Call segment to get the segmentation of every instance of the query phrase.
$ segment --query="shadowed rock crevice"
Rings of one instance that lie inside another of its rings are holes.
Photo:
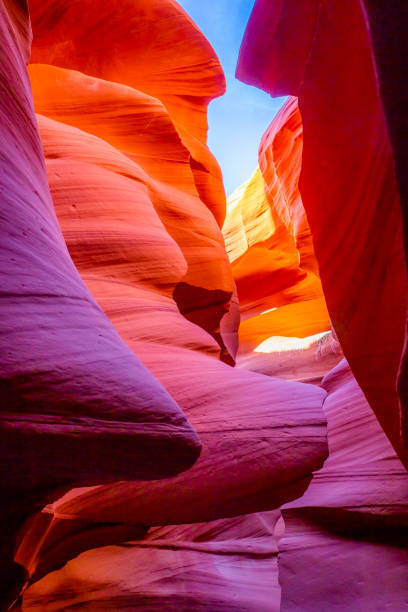
[[[0,302],[0,439],[2,499],[0,597],[4,609],[17,597],[19,610],[119,609],[290,612],[403,610],[407,602],[407,553],[408,481],[399,407],[404,404],[404,341],[407,288],[403,227],[404,167],[404,89],[393,97],[404,67],[390,63],[404,47],[395,21],[406,11],[380,9],[369,1],[256,0],[237,64],[240,78],[273,94],[290,95],[259,143],[258,168],[226,201],[220,168],[207,145],[207,106],[226,90],[222,66],[208,41],[175,0],[30,0],[32,42],[27,4],[11,0],[0,6],[0,81],[5,85],[0,104],[0,273],[3,285]]]

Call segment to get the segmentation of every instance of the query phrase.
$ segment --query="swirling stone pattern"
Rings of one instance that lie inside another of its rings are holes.
[[[115,12],[103,2],[90,2],[85,21],[82,2],[30,2],[34,39],[29,71],[51,193],[68,252],[54,216],[53,224],[69,268],[92,305],[130,360],[138,357],[149,370],[141,369],[179,418],[180,461],[176,449],[167,457],[159,453],[142,464],[155,478],[145,485],[132,429],[125,429],[134,450],[122,470],[91,478],[60,483],[58,470],[52,471],[56,482],[71,490],[26,523],[21,533],[15,559],[26,568],[31,583],[44,578],[26,591],[23,606],[29,609],[37,588],[45,589],[41,607],[59,599],[53,572],[84,551],[103,548],[108,555],[105,567],[111,566],[109,547],[130,539],[153,538],[142,525],[190,525],[185,534],[173,526],[174,540],[200,538],[197,524],[274,508],[301,495],[328,453],[322,405],[327,392],[316,387],[276,379],[233,368],[239,314],[232,273],[220,228],[225,216],[225,198],[220,171],[206,144],[206,106],[211,98],[224,92],[224,75],[215,54],[201,33],[174,1],[157,2],[120,2]],[[251,538],[265,538],[271,565],[277,564],[273,522],[263,532],[256,519],[241,547],[252,549]],[[71,334],[77,356],[90,367],[85,350],[90,344],[81,318],[79,338]],[[195,468],[185,472],[186,477],[160,479],[186,468],[196,459],[201,445],[179,407],[200,432],[203,449]],[[226,606],[229,579],[238,582],[243,571],[256,586],[261,583],[238,563],[235,578],[226,576],[219,599]],[[49,247],[40,260],[59,270],[59,262]],[[109,367],[101,377],[106,385],[115,374],[114,362],[106,352]],[[119,417],[124,409],[118,387],[111,412]],[[233,525],[251,523],[246,517],[220,526],[220,531],[233,531]],[[83,470],[90,470],[96,461],[78,453]],[[276,591],[276,584],[265,585],[264,602]],[[69,359],[69,348],[57,337],[59,352]],[[96,380],[86,367],[81,374],[89,386]],[[71,488],[79,485],[100,484],[115,479],[113,486]],[[235,558],[234,543],[225,547],[226,558]],[[103,363],[106,351],[101,343],[97,364]],[[221,541],[240,540],[236,526],[234,537],[226,534]],[[122,375],[132,379],[133,371],[125,363]],[[80,585],[73,582],[69,589],[81,595]],[[69,322],[69,315],[61,308],[60,321]],[[96,405],[101,401],[96,388],[92,397]],[[64,398],[64,387],[59,387],[58,399]],[[39,149],[42,174],[45,162]],[[62,466],[69,472],[71,458]],[[159,444],[152,434],[150,444]]]

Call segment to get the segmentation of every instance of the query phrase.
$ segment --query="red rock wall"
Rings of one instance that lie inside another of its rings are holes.
[[[158,455],[161,447],[165,454],[173,449],[175,462],[169,473],[188,466],[198,457],[199,449],[198,440],[175,403],[125,344],[86,288],[70,257],[56,217],[47,182],[43,154],[31,101],[31,91],[22,50],[7,11],[2,9],[2,80],[8,87],[2,101],[2,243],[2,351],[1,378],[3,394],[2,417],[2,447],[11,465],[2,472],[2,485],[13,488],[17,481],[21,487],[33,489],[66,482],[85,482],[116,479],[120,474],[139,474],[137,469],[124,468],[123,454],[132,453],[136,465],[150,453],[148,463],[140,472],[141,477],[164,474]],[[75,447],[78,463],[65,464]],[[103,448],[108,443],[113,445],[108,462]],[[48,454],[51,448],[55,454],[51,470]],[[64,449],[60,444],[65,438],[73,447]],[[139,441],[137,447],[128,445],[135,435]],[[83,459],[94,455],[92,467]],[[151,405],[151,396],[157,396],[157,404]],[[151,434],[157,438],[152,447]],[[35,427],[32,423],[43,423],[42,427]],[[126,422],[128,431],[119,425]],[[15,62],[6,61],[11,54]],[[73,412],[77,421],[70,421]]]
[[[351,367],[344,360],[327,375],[322,386],[329,392],[323,406],[328,420],[329,457],[302,498],[282,507],[285,530],[278,544],[278,569],[282,611],[307,610],[403,610],[407,608],[407,555],[408,477],[403,463],[407,456],[401,438],[397,390],[397,374],[403,346],[406,305],[406,276],[399,194],[394,169],[394,158],[380,99],[366,15],[360,2],[335,3],[271,2],[259,0],[255,5],[241,51],[238,73],[245,81],[260,86],[275,95],[287,93],[298,96],[304,129],[304,147],[299,187],[309,222],[329,313]],[[396,6],[392,7],[383,27],[379,20],[374,22],[378,33],[389,33]],[[400,367],[400,393],[405,400],[406,380]],[[382,56],[384,80],[386,47],[374,48]],[[310,355],[298,353],[298,361],[310,361]],[[395,148],[395,159],[402,151]]]
[[[408,511],[408,474],[380,427],[361,390],[355,380],[346,361],[344,360],[323,380],[323,387],[329,392],[324,407],[328,422],[329,457],[323,468],[316,473],[312,483],[305,495],[294,503],[284,506],[282,512],[285,523],[285,534],[279,543],[279,579],[282,589],[282,611],[306,610],[311,612],[322,609],[350,612],[357,610],[406,610],[408,598],[407,573]]]
[[[297,95],[304,128],[304,143],[300,190],[312,232],[314,246],[330,316],[351,368],[384,429],[401,458],[406,464],[408,455],[401,441],[400,420],[396,382],[402,352],[405,327],[407,286],[400,200],[394,169],[394,160],[378,88],[371,42],[362,3],[358,0],[348,0],[342,3],[305,1],[297,2],[288,1],[257,0],[242,45],[237,75],[246,82],[260,87],[275,95]]]
[[[357,0],[346,5],[258,1],[242,48],[239,74],[275,93],[291,93],[300,99],[290,98],[261,141],[258,171],[230,200],[224,231],[230,266],[220,230],[226,212],[221,173],[206,144],[206,106],[224,90],[224,78],[218,60],[202,34],[173,0],[106,3],[88,0],[86,21],[81,2],[31,0],[34,38],[30,76],[43,149],[40,145],[25,65],[29,55],[30,31],[26,6],[10,0],[1,8],[0,75],[9,92],[0,105],[0,127],[6,150],[1,175],[4,258],[0,269],[5,282],[2,382],[8,394],[2,415],[3,495],[11,500],[0,527],[9,536],[0,551],[11,567],[1,577],[6,608],[21,587],[24,569],[29,578],[21,609],[117,608],[160,610],[356,610],[405,609],[406,593],[407,474],[370,407],[404,461],[399,432],[396,378],[403,345],[406,288],[401,222],[392,153],[378,93],[365,17]],[[319,383],[321,377],[341,355],[324,300],[352,369],[344,359]],[[239,367],[231,368],[237,350],[238,295],[241,311]],[[326,459],[325,419],[327,418],[330,456]],[[328,53],[334,40],[342,54]],[[271,376],[314,382],[307,385]]]
[[[115,13],[102,2],[94,4],[89,23],[83,23],[81,3],[31,2],[34,37],[30,74],[53,202],[69,252],[82,278],[100,306],[93,307],[101,317],[100,305],[126,344],[120,345],[135,352],[163,385],[196,426],[205,442],[200,462],[183,478],[150,481],[146,487],[141,481],[142,467],[134,482],[116,482],[113,486],[72,490],[25,525],[16,557],[35,581],[85,550],[144,536],[141,526],[204,522],[274,508],[304,492],[313,471],[320,467],[326,455],[325,422],[321,408],[326,393],[318,388],[278,380],[232,368],[219,360],[232,361],[221,336],[225,333],[232,352],[237,323],[237,304],[233,297],[234,284],[219,225],[223,220],[225,200],[218,167],[205,145],[207,102],[223,91],[223,73],[211,48],[182,10],[172,1],[120,3]],[[56,586],[51,575],[44,577],[47,601],[53,600]],[[155,459],[167,476],[175,464],[157,453]],[[198,444],[182,419],[190,447],[197,456]],[[131,480],[126,471],[119,478]],[[67,354],[62,340],[59,350]],[[145,469],[152,469],[152,462],[146,462]],[[125,363],[126,376],[132,376]]]
[[[403,0],[399,0],[387,5],[382,5],[372,0],[364,0],[364,5],[369,23],[373,49],[375,56],[378,80],[382,102],[385,112],[390,138],[393,146],[396,174],[400,191],[404,229],[406,261],[408,262],[408,179],[406,169],[408,154],[408,140],[405,136],[408,132],[408,89],[406,76],[406,58],[408,53],[406,32],[408,28],[408,7]],[[403,433],[406,446],[408,439],[408,321],[404,355],[401,363],[398,384],[399,393],[402,405]]]
[[[227,215],[223,230],[227,250],[231,263],[241,309],[238,362],[240,366],[265,374],[320,384],[322,378],[341,358],[341,349],[331,333],[331,324],[320,279],[318,266],[313,247],[312,236],[298,186],[302,158],[303,136],[302,122],[296,98],[291,97],[283,106],[263,136],[259,149],[259,166],[252,177],[228,198]]]
[[[99,0],[91,0],[87,2],[86,20],[83,19],[83,3],[78,0],[68,3],[61,0],[49,0],[41,2],[30,1],[30,11],[35,37],[31,61],[35,63],[46,63],[65,68],[77,70],[89,75],[130,87],[160,100],[169,113],[181,141],[189,154],[187,160],[197,189],[218,220],[222,222],[225,212],[225,200],[221,174],[218,165],[205,145],[207,129],[206,106],[211,99],[224,93],[225,79],[214,51],[195,25],[175,1],[159,2],[148,2],[144,8],[140,1],[124,0],[102,4]]]
[[[158,612],[165,609],[174,612],[181,610],[223,610],[261,612],[278,612],[280,603],[280,590],[277,578],[277,545],[273,534],[278,514],[270,512],[203,524],[153,528],[145,539],[86,552],[67,564],[62,570],[51,574],[32,587],[26,594],[24,608],[31,610],[59,610],[77,606],[87,609],[98,607],[113,609],[117,608],[154,610]]]
[[[24,3],[8,2],[0,7],[0,76],[3,89],[0,106],[0,123],[2,152],[0,177],[1,185],[1,339],[1,415],[0,430],[2,459],[1,486],[3,499],[8,500],[0,515],[2,530],[0,592],[5,596],[21,578],[21,573],[12,564],[12,539],[23,520],[54,495],[53,489],[115,481],[119,478],[157,478],[182,471],[194,463],[200,452],[199,440],[176,403],[125,344],[84,284],[69,254],[56,217],[47,182],[44,158],[33,108],[30,84],[26,69],[31,36],[27,8]]]
[[[59,2],[38,3],[31,2],[31,13],[35,35],[30,73],[37,112],[94,134],[124,153],[147,173],[150,193],[156,211],[170,236],[182,251],[185,268],[173,281],[172,294],[179,308],[185,316],[211,333],[221,345],[226,360],[231,361],[220,335],[220,321],[228,310],[233,288],[232,279],[217,222],[221,223],[225,214],[225,196],[220,169],[206,146],[207,119],[206,107],[211,98],[223,94],[225,87],[224,77],[217,58],[206,40],[175,2],[155,3],[144,8],[141,3],[121,2],[112,24],[111,6],[99,7],[96,12],[89,8],[89,19],[81,21],[82,2],[73,2],[62,10]],[[110,44],[114,52],[106,53],[106,46]],[[108,33],[103,24],[110,22]],[[164,33],[162,23],[167,23]]]

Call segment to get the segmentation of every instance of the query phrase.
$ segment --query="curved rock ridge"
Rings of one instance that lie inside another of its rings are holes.
[[[259,164],[265,184],[265,190],[267,198],[276,211],[280,220],[287,229],[289,235],[295,239],[295,245],[299,253],[299,264],[301,268],[308,270],[318,275],[318,267],[313,248],[312,237],[305,210],[301,198],[298,186],[301,165],[303,145],[303,125],[296,97],[290,97],[273,120],[262,138],[259,149]]]
[[[119,332],[124,325],[133,340],[148,340],[202,350],[219,357],[220,347],[208,333],[182,316],[175,300],[175,294],[183,297],[183,286],[188,297],[187,275],[198,277],[200,270],[200,254],[203,250],[201,275],[208,288],[218,281],[216,277],[217,264],[220,263],[220,277],[222,283],[222,265],[226,258],[213,217],[206,207],[195,208],[196,198],[153,179],[136,163],[101,139],[65,124],[38,116],[46,159],[49,181],[58,217],[71,254],[80,272],[96,298],[108,314],[115,315]],[[201,298],[203,308],[202,323],[213,331],[219,329],[219,321],[226,308],[225,304],[211,307]],[[182,249],[167,230],[166,221],[178,207],[178,227],[173,221],[174,233],[182,245]],[[215,288],[202,291],[204,298],[218,292],[224,299],[226,292]],[[225,265],[225,280],[232,286],[229,268]],[[214,246],[209,253],[208,244]]]
[[[167,0],[163,2],[138,0],[117,0],[108,4],[99,0],[88,0],[87,5],[86,21],[83,17],[83,1],[75,0],[68,3],[63,0],[30,0],[30,11],[34,35],[31,62],[48,64],[80,71],[88,75],[128,86],[160,100],[166,108],[184,145],[190,154],[190,168],[196,188],[202,199],[221,224],[225,215],[225,195],[219,166],[206,146],[207,125],[206,108],[212,98],[222,95],[225,90],[225,79],[216,54],[206,39],[184,11],[174,0]]]
[[[296,98],[290,97],[276,116],[262,138],[259,149],[259,166],[249,180],[235,191],[228,199],[227,217],[223,227],[227,252],[231,261],[244,320],[267,310],[291,303],[323,297],[317,262],[314,255],[311,232],[298,188],[298,183],[301,167],[303,133],[302,122]]]
[[[329,456],[323,468],[316,472],[309,488],[301,498],[283,506],[284,530],[279,523],[279,511],[201,524],[152,528],[143,541],[129,542],[124,547],[100,548],[80,556],[66,565],[62,570],[50,574],[26,592],[27,609],[39,609],[47,603],[50,610],[64,609],[69,604],[87,605],[121,601],[155,610],[165,601],[166,606],[182,609],[293,611],[334,610],[352,612],[357,609],[379,612],[383,610],[406,610],[407,599],[408,475],[376,419],[344,358],[324,379],[323,386],[328,393],[324,406],[328,422]],[[118,569],[113,578],[109,571],[111,557],[117,561]],[[83,579],[87,567],[92,569],[95,580]],[[135,581],[133,568],[140,566],[141,579]],[[148,561],[151,572],[145,572]]]
[[[181,249],[187,265],[184,274],[173,287],[173,296],[181,312],[190,320],[210,332],[219,343],[225,360],[232,362],[235,354],[230,355],[222,338],[221,321],[230,308],[233,285],[230,268],[217,222],[212,213],[222,222],[225,209],[225,196],[220,170],[206,145],[206,105],[214,96],[223,94],[224,75],[215,54],[203,36],[180,8],[172,2],[155,3],[135,2],[120,5],[123,13],[110,34],[115,51],[115,59],[107,58],[105,53],[95,62],[101,52],[98,41],[93,39],[93,61],[88,66],[90,51],[83,52],[84,36],[88,36],[91,24],[75,21],[73,16],[81,9],[80,3],[72,3],[60,24],[59,2],[38,5],[33,1],[32,14],[35,36],[31,61],[46,60],[76,69],[40,64],[31,64],[30,71],[35,107],[39,113],[96,135],[122,152],[144,170],[148,176],[153,204],[167,231]],[[62,41],[67,36],[78,51],[70,53],[54,49],[54,36],[60,26]],[[160,82],[150,69],[145,78],[146,62],[160,72]],[[46,23],[57,20],[59,24],[47,35]],[[167,41],[166,55],[162,53],[163,35]],[[103,28],[103,21],[99,20],[94,29]],[[112,62],[119,62],[113,74]],[[77,70],[91,71],[88,76]],[[122,76],[125,84],[117,82]],[[163,33],[163,22],[168,29]]]
[[[384,97],[385,52],[374,2],[359,0],[305,2],[257,0],[241,52],[239,73],[271,92],[292,94],[261,140],[258,170],[230,199],[222,236],[225,202],[220,171],[206,144],[208,102],[224,90],[224,77],[216,55],[198,29],[174,0],[87,0],[86,5],[78,0],[31,0],[34,40],[30,75],[38,126],[35,121],[26,67],[31,39],[26,0],[8,0],[0,6],[0,81],[6,94],[0,99],[2,224],[3,318],[1,380],[5,390],[2,408],[3,497],[1,557],[10,563],[0,576],[1,605],[24,610],[115,609],[240,611],[401,610],[407,609],[408,480],[399,430],[397,380],[406,311],[406,276],[397,185],[373,59],[378,59],[381,92]],[[387,95],[385,105],[403,192],[402,148],[394,125],[404,123]],[[406,389],[403,365],[400,369],[402,400]],[[240,312],[238,367],[234,367]],[[344,360],[337,336],[352,366]]]
[[[260,612],[279,612],[280,590],[277,580],[277,544],[274,534],[279,512],[269,512],[202,524],[152,528],[144,540],[133,540],[121,545],[99,548],[81,555],[60,570],[50,574],[28,590],[24,603],[24,609],[53,611],[74,609],[79,606],[89,610],[94,607],[157,610],[209,610],[220,611],[224,610]]]
[[[136,525],[141,524],[156,525],[206,521],[277,507],[303,493],[310,479],[310,473],[318,468],[325,456],[324,424],[321,420],[319,409],[325,396],[324,392],[316,387],[276,380],[251,372],[240,371],[190,350],[161,347],[142,347],[140,343],[136,348],[145,363],[155,367],[155,372],[177,401],[181,401],[200,434],[204,447],[198,466],[186,473],[186,477],[143,483],[118,483],[112,486],[73,490],[53,505],[54,524],[42,534],[40,547],[24,554],[29,571],[35,579],[54,568],[54,559],[67,560],[77,553],[77,544],[71,545],[71,537],[78,529],[77,521],[90,522],[89,531],[94,530],[97,523]],[[255,407],[246,401],[248,390],[258,399]],[[192,387],[184,386],[186,371]],[[92,532],[86,543],[89,549],[93,537]],[[54,550],[62,545],[61,557]]]
[[[406,72],[407,40],[405,33],[408,28],[408,6],[403,2],[396,2],[387,6],[379,4],[372,0],[364,0],[367,18],[369,22],[373,50],[376,62],[376,72],[394,155],[396,174],[399,186],[404,224],[405,252],[406,260],[408,266],[408,179],[406,169],[408,157],[408,140],[406,136],[408,129],[408,88],[405,76]],[[402,406],[402,431],[406,446],[408,446],[408,318],[407,323],[404,355],[400,365],[398,384],[399,394]]]
[[[32,1],[34,44],[32,62],[30,70],[49,183],[57,215],[70,254],[83,280],[69,262],[85,295],[84,280],[99,306],[92,302],[99,317],[103,309],[126,344],[160,380],[175,401],[186,410],[205,439],[202,459],[185,479],[152,480],[145,487],[141,476],[109,486],[74,489],[25,524],[16,555],[33,582],[86,550],[144,536],[142,525],[161,525],[209,521],[274,508],[304,493],[313,471],[319,468],[326,457],[327,447],[322,406],[326,393],[315,387],[272,379],[255,373],[237,370],[219,360],[233,361],[239,316],[233,278],[216,217],[222,223],[225,197],[205,143],[207,102],[222,91],[223,75],[215,55],[199,31],[175,2],[121,2],[115,12],[103,2],[92,2],[89,23],[83,23],[80,3],[40,2]],[[162,462],[166,476],[174,466],[157,452],[156,463]],[[198,442],[191,431],[193,451],[198,454]],[[112,367],[105,376],[106,385],[114,374]],[[123,377],[132,374],[125,361]],[[106,54],[108,41],[116,53]],[[66,247],[61,237],[61,248],[68,259]],[[62,341],[59,350],[67,355]],[[131,479],[126,471],[121,479]],[[58,269],[58,259],[51,262]]]
[[[16,51],[19,51],[23,60],[28,63],[31,53],[32,33],[30,20],[28,16],[27,0],[3,0],[4,7],[10,21],[10,27],[9,31],[14,39],[14,44],[16,44]]]
[[[408,115],[407,111],[408,95],[408,88],[405,77],[406,71],[407,41],[405,34],[408,28],[408,7],[405,3],[400,1],[389,5],[381,5],[372,0],[363,0],[367,18],[370,28],[371,40],[376,63],[376,74],[394,154],[396,174],[400,190],[403,217],[405,224],[405,249],[408,256],[408,179],[406,171],[406,164],[408,156],[408,143],[405,136],[408,128]]]
[[[314,253],[311,233],[298,187],[301,166],[303,131],[296,97],[290,97],[276,116],[262,138],[259,150],[259,166],[249,181],[236,190],[228,200],[227,215],[223,228],[226,245],[237,287],[242,319],[239,331],[239,365],[266,374],[317,383],[342,358],[337,341],[330,334],[331,325],[319,276],[318,266]]]
[[[197,470],[191,470],[187,479],[151,483],[145,488],[142,483],[121,483],[109,488],[75,492],[58,503],[55,511],[65,517],[100,522],[158,524],[209,520],[275,506],[304,489],[308,476],[325,457],[325,443],[320,408],[325,394],[321,390],[288,383],[233,369],[202,352],[216,353],[215,343],[201,328],[193,325],[180,314],[171,298],[172,288],[183,268],[179,250],[160,221],[150,197],[155,197],[154,182],[133,162],[102,140],[79,130],[46,118],[39,118],[51,189],[57,214],[74,261],[95,296],[128,344],[157,375],[174,398],[181,403],[205,438],[206,451]],[[249,406],[246,398],[249,391],[258,398],[256,406]],[[206,504],[202,498],[202,484],[206,481]]]
[[[408,474],[378,423],[354,377],[346,361],[342,360],[324,379],[323,386],[328,392],[324,407],[328,422],[329,457],[323,468],[316,473],[309,488],[302,498],[283,507],[282,512],[285,523],[285,533],[279,544],[279,579],[282,589],[282,611],[303,610],[312,612],[323,609],[351,612],[357,609],[374,611],[407,609],[408,593],[407,579],[408,505]]]
[[[382,6],[371,0],[364,0],[364,4],[369,23],[373,49],[376,61],[376,72],[383,106],[385,111],[389,133],[393,148],[396,174],[399,186],[404,224],[405,252],[406,260],[408,266],[408,180],[406,169],[408,154],[408,140],[406,136],[408,129],[408,89],[405,77],[406,72],[407,40],[405,33],[408,28],[408,6],[402,2],[397,2],[387,6]],[[407,323],[404,355],[400,365],[398,384],[399,394],[402,406],[402,431],[406,446],[408,446],[408,317]]]
[[[69,255],[55,215],[47,183],[42,150],[30,97],[30,87],[23,59],[12,35],[8,14],[2,10],[2,80],[9,85],[9,94],[3,98],[1,121],[3,150],[2,193],[2,300],[2,361],[1,365],[2,405],[2,451],[10,466],[2,470],[1,486],[34,489],[66,482],[80,482],[115,479],[127,473],[143,477],[163,476],[188,466],[198,457],[199,441],[174,401],[126,346],[84,285]],[[171,450],[176,462],[163,467],[158,459],[160,447],[165,454]],[[77,446],[78,460],[67,465],[66,460]],[[112,444],[112,451],[108,460],[103,444]],[[5,59],[13,52],[15,61],[12,65]],[[49,458],[54,452],[53,467],[49,467]],[[94,459],[88,462],[81,460],[82,456]],[[90,440],[82,445],[81,436]]]
[[[296,4],[296,12],[291,1],[257,0],[241,48],[237,72],[239,78],[274,95],[292,94],[298,97],[304,130],[303,157],[299,188],[312,232],[314,247],[329,313],[344,353],[357,380],[385,431],[404,463],[408,466],[408,453],[401,440],[401,427],[396,382],[403,348],[407,307],[407,280],[399,193],[394,170],[394,160],[376,77],[376,65],[364,6],[360,0],[347,0],[341,4],[303,0]],[[406,400],[406,385],[402,381],[401,390]]]
[[[0,514],[2,532],[0,590],[4,603],[18,591],[22,578],[22,571],[11,563],[15,532],[27,516],[61,493],[52,492],[57,487],[68,487],[110,482],[122,478],[161,478],[188,468],[197,459],[201,447],[197,436],[176,403],[126,345],[86,288],[70,257],[56,218],[48,187],[43,154],[32,104],[30,85],[26,69],[27,49],[30,42],[29,18],[24,3],[0,5],[0,78],[3,88],[0,106],[0,125],[2,148],[0,164],[1,216],[0,230],[1,318],[0,351],[2,356],[0,368],[1,400],[0,428],[2,465],[0,481],[3,499],[7,500]]]
[[[105,606],[118,601],[157,610],[163,602],[171,609],[205,609],[312,611],[324,609],[352,612],[357,608],[377,612],[384,610],[405,610],[407,599],[408,477],[406,471],[379,425],[346,361],[342,360],[325,378],[323,385],[328,392],[324,407],[327,418],[330,455],[323,468],[315,473],[313,480],[304,496],[282,508],[286,529],[278,528],[279,511],[203,524],[152,528],[143,541],[130,541],[124,546],[101,548],[82,555],[69,563],[61,570],[50,574],[27,591],[25,601],[28,609],[39,609],[47,604],[50,610],[66,609],[75,603],[89,606],[103,602]],[[92,568],[93,580],[83,580],[87,569]],[[117,570],[112,577],[111,558],[116,560]]]

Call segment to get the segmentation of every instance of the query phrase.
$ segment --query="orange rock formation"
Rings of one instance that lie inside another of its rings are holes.
[[[206,106],[211,98],[223,92],[224,78],[216,56],[203,36],[174,1],[119,3],[116,11],[100,1],[89,3],[89,21],[81,20],[83,3],[39,2],[30,2],[34,36],[30,74],[49,183],[57,215],[70,255],[83,280],[126,344],[144,363],[200,432],[203,444],[201,459],[185,478],[150,481],[146,487],[140,480],[144,473],[135,470],[137,481],[87,489],[74,489],[29,522],[22,529],[16,560],[25,567],[32,582],[87,549],[144,535],[140,525],[159,525],[208,521],[273,508],[301,494],[326,455],[325,422],[321,408],[326,392],[315,387],[281,381],[229,367],[232,362],[238,320],[233,278],[220,229],[225,213],[225,198],[219,168],[206,146]],[[37,173],[44,182],[42,157],[36,156]],[[167,476],[171,466],[158,453],[155,461],[164,461],[163,470]],[[55,584],[45,576],[51,598]],[[122,478],[132,480],[130,468]],[[69,324],[61,310],[61,324]],[[258,397],[256,407],[247,398]],[[62,341],[59,348],[69,357]]]
[[[251,178],[230,196],[223,231],[241,306],[241,323],[239,331],[239,364],[266,374],[318,382],[341,358],[337,343],[332,338],[330,332],[331,326],[315,257],[310,229],[298,186],[302,155],[303,133],[301,118],[296,98],[291,97],[284,105],[272,122],[262,139],[259,150],[259,166]],[[308,359],[304,353],[299,357],[299,349],[310,351]],[[324,338],[324,346],[318,341]]]
[[[257,0],[242,44],[237,73],[242,80],[265,89],[273,95],[293,95],[298,97],[304,130],[303,159],[299,187],[313,237],[314,247],[330,317],[348,362],[376,415],[403,462],[408,466],[408,453],[401,440],[401,423],[396,383],[404,342],[407,307],[407,280],[400,199],[394,168],[394,160],[379,91],[368,23],[362,2],[358,0],[347,0],[339,6],[326,2],[300,0],[294,13],[291,1]]]
[[[5,93],[0,100],[1,296],[2,320],[0,378],[3,393],[0,424],[3,498],[0,587],[2,609],[34,610],[92,609],[96,607],[190,610],[194,609],[262,611],[402,609],[407,600],[405,551],[408,499],[407,452],[402,443],[398,401],[406,399],[403,353],[407,285],[400,202],[394,166],[404,196],[403,153],[387,87],[401,66],[388,78],[383,41],[389,39],[390,23],[382,28],[372,0],[345,0],[343,4],[321,1],[257,0],[245,37],[238,67],[240,77],[273,93],[292,95],[261,139],[257,171],[226,203],[220,168],[207,147],[207,104],[226,88],[221,65],[209,43],[175,0],[70,0],[29,0],[34,37],[28,76],[31,36],[27,2],[7,0],[0,7],[0,78]]]

